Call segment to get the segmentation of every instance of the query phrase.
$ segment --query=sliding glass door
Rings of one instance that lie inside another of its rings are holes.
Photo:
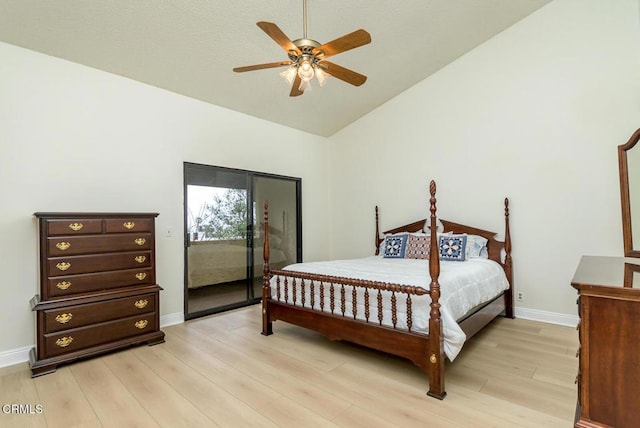
[[[300,179],[191,163],[184,163],[185,225],[185,320],[257,302],[261,296],[262,269],[263,265],[262,248],[264,230],[262,201],[269,198],[270,216],[277,215],[278,219],[270,222],[271,259],[274,266],[279,267],[301,260]]]

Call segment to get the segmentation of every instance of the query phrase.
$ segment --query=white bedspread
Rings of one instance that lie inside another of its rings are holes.
[[[491,300],[509,287],[504,271],[498,263],[485,259],[471,259],[464,262],[440,261],[441,311],[444,336],[444,350],[447,357],[452,361],[461,349],[466,337],[456,321],[477,305]],[[300,263],[287,266],[287,270],[386,282],[406,285],[419,286],[429,290],[430,278],[428,268],[428,260],[406,259],[392,259],[374,256],[357,259]],[[413,331],[428,333],[430,296],[412,296]],[[397,303],[397,321],[396,328],[406,329],[406,300],[404,294],[396,293]],[[390,297],[392,293],[386,292],[383,295],[383,325],[392,326]],[[378,323],[377,293],[369,291],[370,322]],[[357,318],[365,320],[364,291],[358,287],[357,298]],[[351,288],[346,293],[345,316],[352,316]],[[314,309],[320,309],[319,284],[316,284]],[[327,283],[324,294],[325,312],[329,310],[329,288]],[[336,288],[336,313],[341,313],[339,288]],[[296,305],[302,305],[298,279]],[[276,297],[276,283],[274,277],[271,283],[273,299]],[[293,304],[293,295],[289,281],[288,303]],[[305,306],[309,308],[311,299],[308,294],[305,299]],[[281,281],[281,299],[284,299],[283,281]]]

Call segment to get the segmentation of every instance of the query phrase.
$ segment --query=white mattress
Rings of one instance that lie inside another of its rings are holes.
[[[444,352],[451,361],[457,356],[464,343],[466,336],[456,321],[473,308],[494,298],[509,287],[504,271],[500,265],[494,261],[485,259],[472,259],[464,262],[440,261],[441,311],[444,336]],[[430,280],[427,260],[405,259],[392,259],[374,256],[357,259],[300,263],[287,266],[287,270],[362,279],[423,287],[428,291]],[[430,296],[412,296],[413,331],[428,333]],[[397,321],[396,328],[406,329],[406,299],[404,294],[396,293],[397,305]],[[383,292],[383,325],[392,326],[390,296],[391,292]],[[377,296],[373,290],[369,292],[370,313],[369,322],[378,323]],[[357,319],[365,319],[364,290],[358,287],[357,298]],[[345,316],[352,316],[351,288],[346,291],[346,301]],[[324,295],[324,312],[329,311],[329,287],[326,283]],[[316,283],[314,309],[320,309],[319,284]],[[336,306],[335,313],[341,314],[339,288],[336,288]],[[271,278],[272,298],[276,299],[276,280]],[[300,285],[297,279],[297,298],[296,305],[301,306]],[[293,304],[293,295],[289,281],[288,303]],[[311,299],[308,294],[305,299],[305,306],[309,308]],[[281,299],[284,299],[283,281],[281,280]]]

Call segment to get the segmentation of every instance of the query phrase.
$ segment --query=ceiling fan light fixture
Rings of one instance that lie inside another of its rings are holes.
[[[311,81],[309,80],[301,80],[298,89],[303,92],[312,90]]]
[[[318,81],[320,87],[324,86],[326,82],[326,79],[329,75],[323,71],[321,67],[320,66],[316,66],[315,71],[315,75]]]
[[[287,82],[290,87],[293,83],[295,79],[297,72],[297,68],[295,64],[292,64],[286,69],[281,72],[280,71],[280,76],[282,76]]]
[[[314,65],[310,59],[303,56],[299,63],[298,68],[298,76],[304,81],[308,82],[313,79],[315,74]]]

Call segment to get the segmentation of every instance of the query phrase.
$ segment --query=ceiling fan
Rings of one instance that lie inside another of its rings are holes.
[[[359,86],[366,82],[367,77],[361,74],[328,61],[325,59],[338,54],[365,45],[371,42],[370,34],[362,28],[324,44],[318,42],[307,37],[307,0],[303,0],[303,37],[292,41],[284,33],[275,23],[261,21],[256,24],[270,37],[287,52],[289,60],[234,68],[233,72],[244,72],[256,70],[289,66],[281,75],[289,80],[292,85],[290,96],[298,96],[303,94],[305,89],[310,88],[310,82],[315,75],[322,87],[326,75],[330,75],[355,86]]]

